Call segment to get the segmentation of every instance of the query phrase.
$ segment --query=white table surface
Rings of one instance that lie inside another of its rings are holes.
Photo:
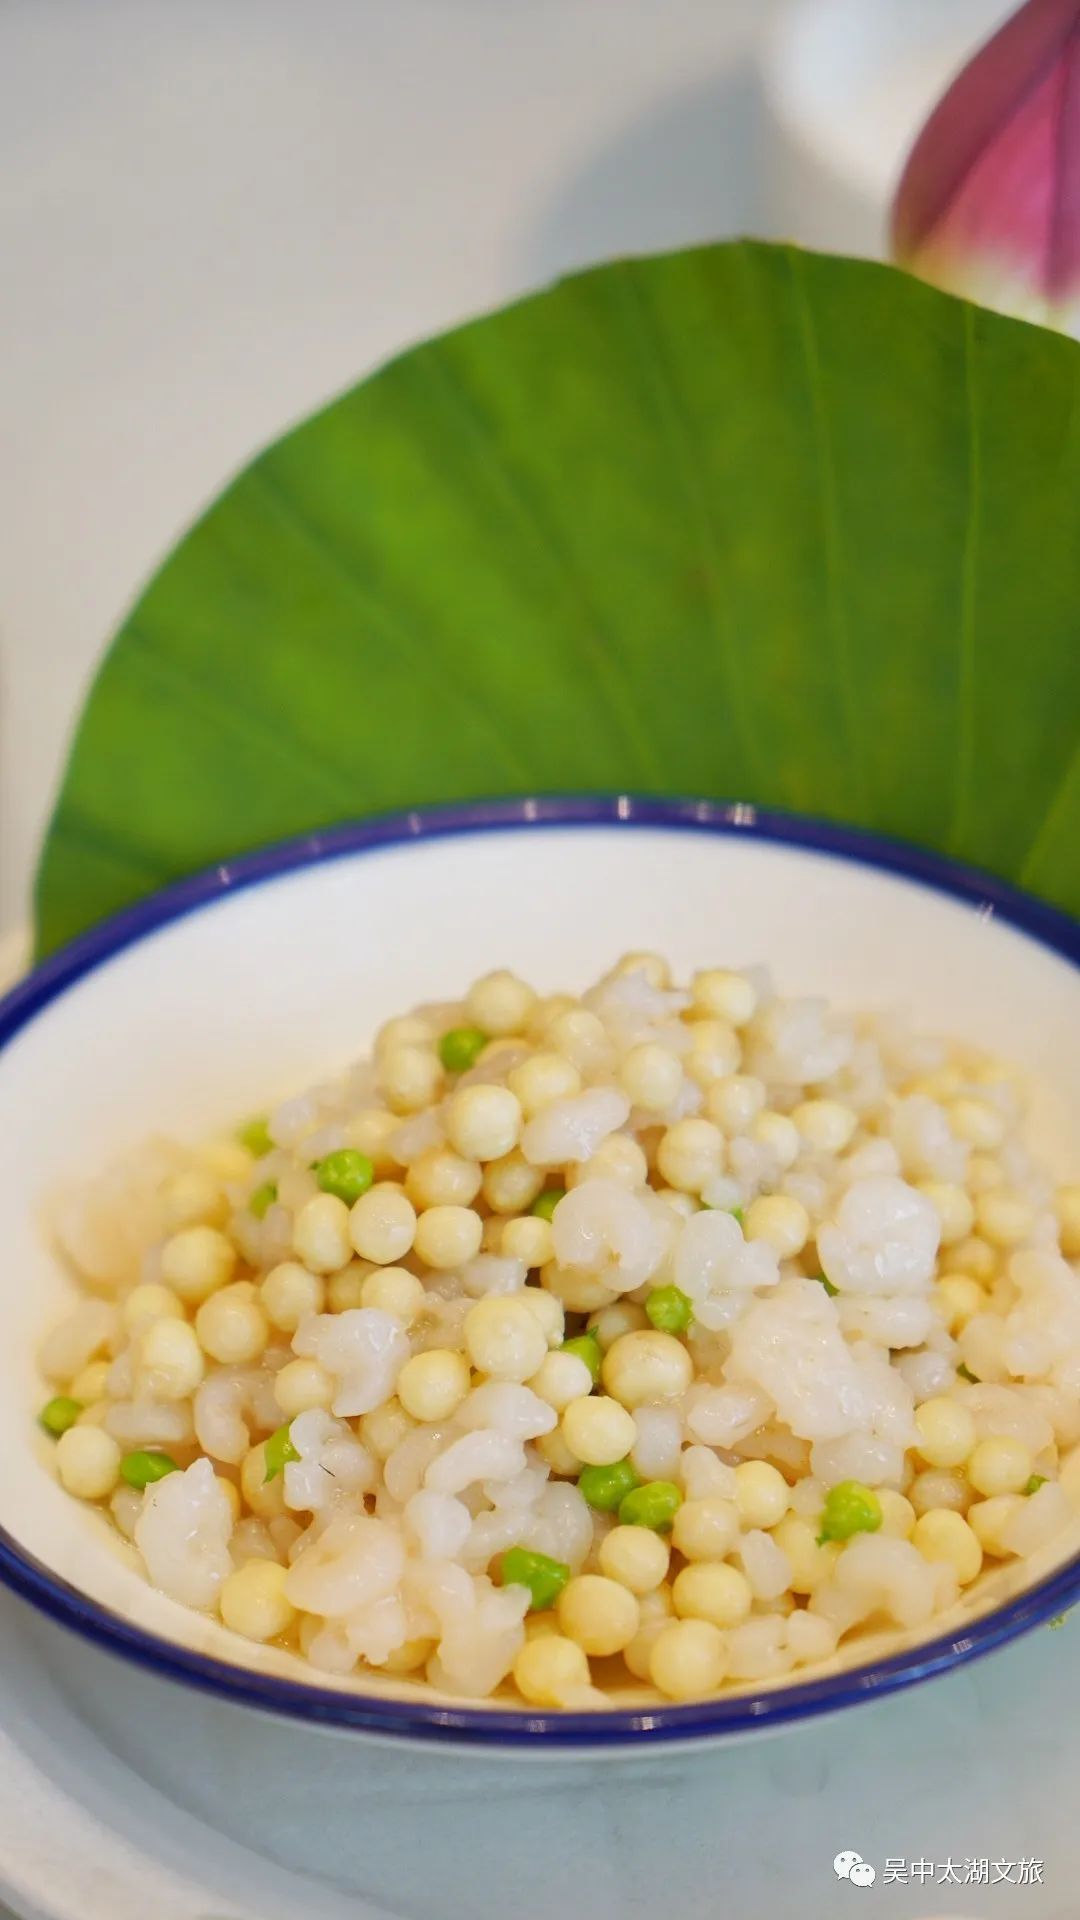
[[[70,725],[104,641],[148,572],[227,477],[262,443],[403,344],[600,256],[763,228],[756,187],[754,44],[775,13],[772,0],[97,0],[5,0],[0,10],[0,728],[0,929],[24,917],[31,867]]]

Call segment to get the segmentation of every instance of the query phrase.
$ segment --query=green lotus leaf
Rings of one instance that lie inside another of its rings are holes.
[[[1074,342],[944,296],[887,267],[742,242],[599,266],[405,354],[260,454],[186,536],[139,599],[110,647],[85,708],[42,856],[37,893],[39,951],[47,952],[103,915],[173,878],[263,842],[368,812],[497,793],[606,790],[695,793],[811,812],[909,838],[989,868],[1075,911],[1080,909],[1080,350]]]

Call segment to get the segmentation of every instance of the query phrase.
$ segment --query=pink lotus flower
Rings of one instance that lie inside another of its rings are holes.
[[[988,306],[1080,334],[1080,0],[1027,0],[957,77],[921,132],[907,161],[893,208],[892,244],[895,260],[923,278]]]

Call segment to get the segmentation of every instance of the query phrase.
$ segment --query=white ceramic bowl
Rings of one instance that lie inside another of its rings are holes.
[[[544,1715],[493,1702],[479,1708],[436,1696],[426,1685],[368,1679],[333,1682],[279,1649],[254,1647],[151,1590],[105,1520],[61,1492],[34,1416],[43,1394],[32,1357],[40,1335],[59,1314],[70,1285],[41,1234],[40,1201],[59,1179],[86,1173],[156,1130],[194,1137],[338,1067],[364,1049],[382,1020],[415,1002],[455,992],[495,963],[513,966],[542,989],[580,988],[626,948],[660,948],[681,971],[706,962],[768,960],[783,990],[820,992],[841,1005],[907,1005],[923,1026],[1004,1050],[1036,1077],[1035,1141],[1062,1175],[1080,1147],[1080,930],[1065,917],[990,880],[904,847],[818,824],[704,803],[622,799],[501,802],[350,827],[254,855],[172,888],[83,938],[0,1002],[0,1211],[5,1223],[4,1287],[0,1291],[0,1576],[49,1615],[143,1667],[264,1710],[393,1738],[559,1752],[715,1739],[836,1709],[943,1670],[1056,1613],[1080,1592],[1079,1539],[1033,1567],[1013,1564],[985,1574],[927,1640],[882,1633],[862,1638],[804,1681],[746,1688],[693,1706],[667,1707],[632,1687],[607,1715]]]

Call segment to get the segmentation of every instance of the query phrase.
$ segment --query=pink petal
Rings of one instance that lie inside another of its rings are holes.
[[[1080,0],[1028,0],[958,77],[928,121],[907,162],[894,206],[893,245],[896,257],[930,278],[956,288],[1020,280],[1052,306],[1061,307],[1080,289]]]

